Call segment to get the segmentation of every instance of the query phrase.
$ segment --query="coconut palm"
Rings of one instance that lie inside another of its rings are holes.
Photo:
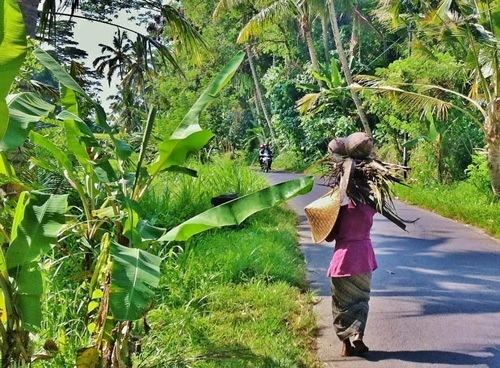
[[[337,18],[337,14],[333,0],[328,0],[329,13],[331,26],[334,37],[335,43],[339,56],[339,60],[342,66],[342,69],[347,82],[350,85],[354,83],[354,80],[352,75],[344,48],[342,42],[340,34],[340,30],[338,24]],[[367,118],[356,91],[352,90],[351,94],[360,118],[362,124],[364,129],[367,134],[372,135]]]
[[[500,197],[500,94],[499,47],[498,40],[500,29],[498,21],[498,1],[471,1],[467,0],[457,1],[443,1],[432,8],[425,2],[417,2],[411,6],[416,6],[420,13],[414,14],[412,10],[401,6],[404,2],[400,0],[388,0],[383,2],[381,9],[387,11],[386,18],[391,20],[391,24],[400,27],[413,23],[419,31],[418,33],[421,49],[430,44],[434,46],[444,45],[448,51],[453,50],[458,58],[470,72],[470,87],[468,92],[461,93],[438,86],[416,86],[425,91],[436,90],[452,94],[461,98],[482,114],[483,120],[479,121],[461,106],[454,105],[438,97],[410,92],[403,88],[393,88],[393,86],[383,86],[380,81],[370,87],[388,91],[392,89],[391,94],[397,91],[406,99],[409,108],[423,108],[430,111],[446,112],[448,108],[455,107],[467,114],[480,125],[485,134],[485,140],[487,145],[489,168],[493,191],[496,197]]]
[[[127,66],[131,63],[130,53],[133,47],[131,40],[129,39],[126,31],[122,32],[119,28],[113,38],[112,46],[103,44],[99,44],[102,55],[96,58],[93,62],[93,66],[95,67],[98,74],[103,75],[105,70],[107,69],[106,76],[110,86],[113,77],[117,74],[123,79],[126,73]]]
[[[145,0],[140,0],[127,3],[120,2],[112,8],[114,11],[126,9],[131,9],[144,8],[160,17],[165,30],[168,30],[168,36],[174,47],[183,48],[196,55],[198,55],[199,48],[205,44],[200,34],[184,16],[178,5],[173,3],[163,4],[160,2]],[[78,7],[86,3],[90,4],[92,1],[76,0],[43,0],[43,4],[40,14],[40,19],[38,16],[38,9],[42,0],[18,0],[25,24],[28,36],[35,37],[37,24],[39,21],[42,33],[51,28],[55,25],[56,16],[66,16],[75,19],[81,18],[106,24],[136,33],[136,31],[127,28],[116,24],[96,18],[91,18],[74,14]],[[154,37],[147,35],[142,35],[149,45],[157,49],[161,57],[171,63],[176,69],[181,70],[172,52]],[[61,12],[67,8],[72,10],[68,13]],[[112,0],[109,6],[113,5]]]
[[[144,97],[151,83],[157,76],[154,66],[152,63],[152,59],[148,58],[148,54],[150,54],[150,50],[148,50],[148,43],[139,35],[132,45],[130,52],[130,59],[126,67],[126,73],[122,81],[122,85],[124,89],[135,90],[139,92],[139,95]]]
[[[251,38],[260,36],[269,26],[281,23],[285,20],[291,19],[295,19],[298,24],[300,33],[306,42],[310,58],[314,71],[319,72],[320,69],[317,55],[314,44],[312,33],[312,29],[313,21],[317,13],[318,8],[323,1],[315,0],[276,0],[272,1],[261,1],[254,2],[261,10],[249,20],[240,32],[237,41],[239,43],[245,43]],[[214,15],[218,15],[223,11],[249,1],[241,0],[237,1],[221,0],[214,11]]]

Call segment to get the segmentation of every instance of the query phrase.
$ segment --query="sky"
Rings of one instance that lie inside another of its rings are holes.
[[[112,45],[112,40],[117,28],[110,25],[74,18],[75,23],[74,33],[75,39],[79,44],[79,48],[86,51],[89,55],[85,61],[85,65],[93,69],[92,63],[95,58],[101,55],[101,48],[97,45],[101,43],[103,44]],[[106,100],[107,97],[117,92],[116,83],[120,81],[116,77],[112,82],[110,87],[105,77],[103,78],[102,83],[101,103],[106,110],[108,109],[110,102]],[[144,33],[144,29],[136,25],[127,19],[131,15],[122,15],[112,22],[143,33]]]

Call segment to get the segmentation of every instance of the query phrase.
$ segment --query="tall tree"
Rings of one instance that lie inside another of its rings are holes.
[[[127,68],[131,61],[130,53],[133,47],[131,40],[129,39],[126,31],[122,32],[119,28],[113,38],[112,45],[99,44],[102,55],[98,57],[93,61],[93,65],[96,69],[97,73],[104,75],[105,70],[107,69],[106,77],[109,85],[111,83],[112,79],[117,73],[122,80],[126,73]]]
[[[259,36],[271,25],[283,22],[283,20],[292,19],[296,20],[299,27],[300,34],[304,39],[306,43],[311,63],[314,70],[319,73],[319,64],[314,42],[312,31],[313,23],[318,8],[319,2],[315,0],[275,0],[268,5],[263,7],[259,12],[250,19],[240,32],[237,42],[242,43],[246,42],[253,37]],[[226,7],[230,6],[229,2],[234,6],[237,2],[231,2],[222,0],[221,3],[226,3]],[[218,7],[223,9],[223,6]]]
[[[354,81],[349,65],[343,45],[341,37],[337,19],[337,15],[333,0],[328,0],[329,8],[329,14],[336,47],[339,55],[339,59],[342,66],[342,69],[347,82],[349,85],[353,85]],[[360,100],[356,91],[355,90],[351,90],[352,97],[359,115],[362,125],[364,129],[367,134],[372,135],[371,129],[369,125],[368,119],[365,113]]]
[[[439,86],[423,86],[427,90],[432,88],[450,93],[456,96],[460,96],[481,113],[484,119],[480,125],[484,131],[488,154],[488,160],[493,192],[496,196],[500,198],[500,93],[499,46],[498,41],[500,33],[500,5],[498,1],[445,0],[432,7],[430,3],[422,1],[411,3],[412,7],[405,6],[406,2],[399,0],[383,1],[379,12],[396,27],[404,27],[413,24],[419,31],[419,47],[425,50],[426,57],[431,57],[424,45],[440,46],[445,47],[447,51],[452,51],[457,58],[462,61],[470,73],[470,87],[468,92],[462,93],[445,89]],[[450,105],[437,100],[423,99],[428,108],[434,102],[433,106],[449,108]],[[418,96],[414,96],[414,103]]]

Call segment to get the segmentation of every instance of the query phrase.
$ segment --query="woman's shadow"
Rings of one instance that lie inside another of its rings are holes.
[[[432,350],[402,351],[393,351],[389,352],[372,350],[366,353],[363,358],[371,362],[375,362],[387,360],[397,360],[409,362],[433,364],[443,364],[461,366],[468,366],[485,365],[488,367],[499,367],[500,357],[500,350],[494,347],[491,347],[486,349],[477,356],[473,355],[455,352]]]

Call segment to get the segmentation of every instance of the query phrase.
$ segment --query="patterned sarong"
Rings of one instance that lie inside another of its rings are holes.
[[[346,277],[332,277],[331,292],[332,290],[332,306],[333,322],[336,333],[341,341],[359,333],[364,333],[367,320],[369,307],[368,303],[370,298],[370,289],[372,272]]]

